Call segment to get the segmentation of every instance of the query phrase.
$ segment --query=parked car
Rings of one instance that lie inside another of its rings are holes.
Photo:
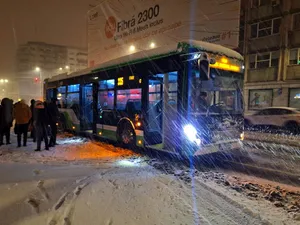
[[[282,128],[291,132],[294,134],[298,134],[300,130],[300,110],[295,108],[283,107],[272,107],[268,108],[265,108],[258,111],[251,115],[245,115],[245,121],[244,119],[245,128],[261,127],[276,128]]]

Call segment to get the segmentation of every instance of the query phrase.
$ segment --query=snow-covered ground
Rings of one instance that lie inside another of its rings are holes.
[[[200,174],[196,176],[191,176],[191,171],[186,172],[181,170],[174,171],[173,175],[156,170],[153,162],[149,163],[140,161],[126,159],[113,164],[108,168],[100,170],[92,176],[86,176],[79,179],[63,191],[56,201],[46,210],[33,210],[32,214],[15,223],[16,225],[55,224],[90,224],[170,224],[300,224],[296,216],[289,216],[283,208],[276,207],[263,199],[254,199],[250,197],[245,197],[243,193],[232,188],[220,185],[212,179],[206,179]],[[44,194],[39,194],[43,200],[32,197],[32,202],[47,202]]]
[[[33,143],[29,143],[27,147],[18,149],[13,145],[0,147],[0,224],[31,225],[37,225],[44,224],[49,225],[62,224],[66,225],[99,224],[109,225],[128,224],[253,224],[300,224],[300,193],[299,188],[275,183],[253,177],[237,174],[224,174],[213,171],[203,172],[197,171],[178,164],[140,156],[129,150],[122,149],[106,144],[94,143],[82,138],[61,136],[59,140],[59,145],[49,151],[34,152],[35,147]]]
[[[57,141],[58,145],[54,148],[50,148],[50,151],[43,150],[39,152],[35,152],[36,147],[36,143],[33,143],[30,138],[26,147],[16,148],[16,138],[14,134],[12,137],[12,145],[5,145],[0,147],[0,162],[20,162],[33,163],[37,162],[44,163],[55,163],[59,164],[64,163],[80,163],[97,161],[101,160],[101,162],[114,160],[117,158],[132,157],[136,154],[129,150],[124,149],[115,147],[112,145],[105,144],[98,142],[92,142],[86,138],[76,137],[66,134],[64,134],[59,136]],[[44,146],[42,142],[42,150]]]

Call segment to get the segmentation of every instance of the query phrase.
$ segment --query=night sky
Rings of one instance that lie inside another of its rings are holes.
[[[72,46],[86,48],[86,13],[89,8],[89,2],[93,2],[93,0],[87,1],[89,0],[0,0],[0,25],[1,29],[0,36],[0,78],[13,76],[16,47],[20,44],[26,43],[28,41],[40,41],[55,44]]]

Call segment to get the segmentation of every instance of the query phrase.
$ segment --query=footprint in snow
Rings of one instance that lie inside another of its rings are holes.
[[[36,213],[39,213],[40,210],[39,209],[40,201],[39,200],[34,198],[35,197],[29,197],[29,200],[28,198],[27,202],[33,209],[33,211],[34,209]]]

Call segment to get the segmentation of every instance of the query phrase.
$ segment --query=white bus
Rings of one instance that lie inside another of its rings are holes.
[[[80,72],[67,75],[59,75],[45,81],[45,87],[46,99],[57,98],[61,115],[61,124],[64,129],[76,132],[88,132],[106,139],[113,140],[128,145],[155,149],[185,155],[196,155],[236,148],[240,147],[243,130],[243,58],[239,53],[219,45],[194,40],[180,41],[177,45],[172,44],[157,48],[138,52],[131,55],[118,58]]]

